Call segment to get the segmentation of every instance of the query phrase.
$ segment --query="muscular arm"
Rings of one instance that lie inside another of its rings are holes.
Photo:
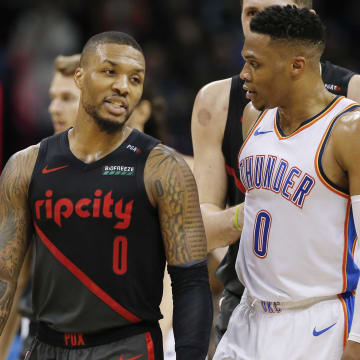
[[[335,127],[333,133],[333,140],[336,160],[344,172],[348,174],[348,184],[351,196],[356,196],[360,195],[360,144],[359,140],[360,134],[360,111],[355,111],[341,117]],[[354,334],[354,337],[350,332],[350,339],[346,345],[342,360],[360,360],[360,342],[355,341],[358,334]],[[355,309],[352,327],[352,329],[360,329],[360,286],[358,285],[355,300]],[[360,231],[360,212],[358,207],[355,204],[353,205],[355,225],[358,235]]]
[[[21,317],[18,311],[18,303],[23,292],[25,288],[31,272],[31,256],[30,251],[28,251],[24,262],[19,275],[17,288],[15,293],[13,302],[6,326],[4,327],[2,335],[0,335],[0,349],[2,350],[0,354],[0,360],[6,360],[15,336],[19,328],[20,324]]]
[[[159,144],[150,154],[146,164],[144,176],[146,186],[150,200],[158,209],[160,222],[168,264],[173,265],[185,264],[189,262],[201,260],[206,258],[206,241],[204,229],[200,211],[196,184],[192,173],[182,157],[173,150]]]
[[[205,359],[208,349],[212,317],[212,304],[206,258],[207,250],[205,233],[201,215],[196,184],[193,174],[183,158],[172,150],[162,145],[158,145],[150,154],[145,166],[144,179],[150,201],[158,208],[159,218],[168,266],[168,270],[171,278],[174,307],[173,312],[173,323],[176,353],[179,360],[196,359]]]
[[[226,79],[209,84],[200,90],[195,100],[192,117],[192,137],[194,153],[194,173],[198,187],[202,214],[205,227],[209,251],[220,247],[224,247],[238,240],[241,233],[234,225],[235,207],[226,208],[227,180],[225,164],[225,160],[222,151],[222,144],[227,117],[231,83],[231,79]],[[240,212],[238,223],[242,224],[242,217]]]
[[[0,178],[0,332],[1,334],[8,318],[17,284],[18,277],[29,243],[31,227],[30,213],[28,208],[27,197],[28,188],[37,153],[37,147],[31,147],[16,154],[9,160],[4,169]]]
[[[360,103],[360,75],[353,75],[351,79],[348,86],[347,97],[359,103]]]

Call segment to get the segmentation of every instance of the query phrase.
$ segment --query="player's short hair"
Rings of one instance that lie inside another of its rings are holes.
[[[322,53],[325,47],[326,30],[324,25],[318,15],[306,8],[299,8],[295,6],[288,5],[286,6],[273,6],[266,8],[257,14],[251,19],[250,26],[251,31],[262,34],[269,35],[271,39],[276,41],[279,40],[283,41],[296,42],[300,45],[308,47],[312,46]]]
[[[70,56],[66,56],[60,55],[55,58],[54,65],[55,71],[60,73],[64,76],[73,76],[76,70],[80,65],[80,54],[75,54]]]
[[[312,9],[313,5],[313,1],[311,0],[291,0],[293,3],[299,7],[303,7],[307,8]],[[240,5],[242,9],[243,6],[243,0],[240,0]]]
[[[82,66],[87,56],[86,55],[96,49],[99,45],[106,44],[111,44],[128,45],[134,48],[139,51],[143,54],[143,50],[138,43],[133,37],[128,34],[122,32],[114,31],[110,31],[106,32],[100,33],[93,36],[88,40],[83,48],[81,55],[80,64]]]

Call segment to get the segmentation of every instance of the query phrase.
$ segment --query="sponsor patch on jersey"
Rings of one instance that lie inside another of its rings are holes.
[[[114,175],[133,176],[135,173],[135,168],[134,166],[118,165],[112,165],[110,166],[104,166],[102,175]]]
[[[129,150],[134,152],[138,154],[142,154],[142,150],[137,147],[130,144],[125,147]]]
[[[333,84],[325,84],[325,86],[328,90],[333,91],[337,93],[341,93],[342,89],[340,86]]]

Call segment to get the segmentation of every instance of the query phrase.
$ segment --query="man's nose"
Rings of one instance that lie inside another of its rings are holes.
[[[48,109],[50,114],[52,114],[59,113],[61,110],[60,102],[59,99],[52,99],[49,105],[49,107]]]
[[[125,96],[128,94],[129,90],[129,81],[127,76],[125,75],[120,75],[115,78],[113,83],[112,86],[113,90],[114,90],[124,96]]]
[[[251,77],[249,70],[248,65],[245,63],[240,73],[240,77],[241,79],[246,81],[250,81]]]

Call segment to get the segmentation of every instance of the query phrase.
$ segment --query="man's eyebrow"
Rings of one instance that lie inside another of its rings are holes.
[[[119,64],[110,60],[106,59],[102,62],[102,64],[107,63],[113,66],[118,66]],[[141,73],[145,73],[145,70],[141,68],[137,68],[139,69],[135,69],[135,72]]]
[[[117,66],[118,64],[110,60],[106,59],[103,61],[101,62],[104,63],[108,63],[114,66]]]

